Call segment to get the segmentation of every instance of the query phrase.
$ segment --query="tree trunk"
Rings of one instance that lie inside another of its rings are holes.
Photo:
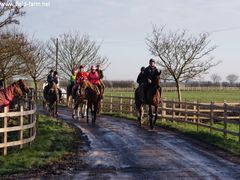
[[[38,98],[38,88],[36,79],[34,79],[33,78],[35,91],[34,98],[36,102]]]
[[[176,80],[176,84],[178,96],[179,103],[180,102],[182,101],[181,92],[179,81]]]
[[[6,78],[3,78],[3,87],[5,90],[6,86]]]

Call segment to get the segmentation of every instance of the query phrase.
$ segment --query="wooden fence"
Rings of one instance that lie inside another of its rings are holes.
[[[35,139],[36,133],[36,106],[34,102],[32,101],[28,101],[18,107],[18,111],[11,112],[10,110],[8,113],[8,110],[5,106],[4,111],[5,112],[0,113],[0,146],[1,154],[6,155],[8,154],[8,150],[9,148],[18,146],[20,148],[24,148],[22,147],[26,144],[31,144],[34,139]]]
[[[240,87],[216,87],[212,86],[214,87],[183,87],[182,86],[181,91],[216,91],[233,90],[240,90]],[[107,88],[106,90],[109,92],[134,92],[134,88],[119,88],[115,87],[117,88]],[[177,88],[175,87],[162,87],[164,92],[173,92],[177,91]]]
[[[159,107],[158,114],[159,119],[163,121],[167,120],[173,122],[177,122],[189,124],[196,126],[196,131],[199,131],[200,127],[207,128],[211,134],[215,131],[222,133],[225,140],[226,140],[228,135],[235,136],[240,144],[240,104],[234,103],[216,103],[212,102],[210,103],[186,102],[182,102],[166,100],[162,100],[162,102]],[[128,114],[137,115],[134,102],[134,98],[129,97],[109,96],[105,96],[105,97],[102,103],[102,112],[114,113],[115,112]]]

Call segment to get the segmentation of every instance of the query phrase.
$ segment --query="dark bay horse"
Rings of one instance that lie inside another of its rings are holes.
[[[92,119],[92,123],[94,123],[96,122],[96,118],[97,114],[99,111],[100,106],[101,96],[96,86],[92,84],[89,80],[85,80],[81,83],[80,92],[80,96],[81,94],[82,98],[86,98],[87,102],[87,122],[89,121],[89,117],[88,116],[89,112],[89,108],[91,109]]]
[[[44,93],[43,91],[45,101],[44,99],[43,103],[44,109],[47,109],[49,111],[50,115],[50,116],[57,117],[58,113],[57,106],[58,108],[59,97],[59,93],[57,85],[54,82],[53,84],[47,92],[46,87],[44,89]]]
[[[13,83],[6,88],[1,90],[0,91],[0,107],[1,109],[6,106],[8,107],[11,102],[12,102],[14,98],[18,97],[22,97],[25,94],[30,92],[28,87],[26,85],[25,81],[24,81],[20,79],[16,82]]]
[[[73,103],[74,105],[74,101],[73,97],[72,92],[74,85],[70,84],[67,86],[67,105],[68,107],[72,107]]]
[[[161,94],[160,79],[161,71],[158,71],[155,75],[153,83],[148,89],[146,96],[145,97],[148,99],[144,99],[144,90],[143,91],[144,85],[138,87],[135,92],[135,102],[136,108],[138,112],[138,117],[139,125],[141,126],[142,121],[144,113],[144,105],[148,105],[149,109],[149,114],[148,112],[149,118],[149,125],[152,130],[156,122],[158,113],[158,107],[160,103],[161,99]],[[155,116],[153,120],[153,115],[152,106],[154,106],[154,110]]]

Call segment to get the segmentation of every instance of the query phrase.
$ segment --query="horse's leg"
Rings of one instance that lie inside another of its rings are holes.
[[[153,129],[153,119],[152,108],[150,104],[149,107],[149,118],[150,128]]]
[[[89,121],[89,103],[87,106],[87,112],[86,116],[87,120],[87,124]]]
[[[155,116],[153,124],[155,127],[156,121],[157,123],[158,113],[158,106],[155,106]]]
[[[138,118],[139,126],[141,126],[142,116],[141,117],[142,113],[142,106],[140,105],[141,106],[137,106],[138,112]]]
[[[83,119],[86,115],[86,111],[87,105],[83,100],[83,108],[82,117]]]
[[[94,103],[93,112],[92,123],[95,124],[96,120],[97,113],[98,109],[98,103]]]
[[[140,113],[141,119],[141,125],[143,120],[144,114],[144,105],[141,105],[141,115]]]

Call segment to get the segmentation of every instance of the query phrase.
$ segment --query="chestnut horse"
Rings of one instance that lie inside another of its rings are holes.
[[[25,94],[30,92],[28,87],[26,85],[25,81],[24,81],[20,79],[21,80],[17,80],[19,81],[13,83],[6,88],[2,90],[0,90],[0,108],[2,108],[6,106],[8,107],[10,103],[13,99],[13,98],[17,97],[21,97]]]
[[[95,123],[97,114],[99,111],[100,106],[101,96],[96,86],[92,84],[89,80],[85,80],[81,83],[80,90],[80,97],[81,95],[83,99],[86,98],[87,102],[87,122],[89,121],[89,117],[88,116],[89,112],[89,108],[91,109],[92,121],[92,123]]]
[[[146,96],[145,97],[148,99],[144,99],[144,90],[143,89],[145,85],[142,85],[138,87],[135,91],[135,102],[136,108],[138,112],[138,117],[139,125],[141,126],[142,121],[144,113],[144,105],[148,105],[149,109],[149,114],[148,112],[149,118],[149,125],[152,130],[156,122],[158,114],[158,107],[160,103],[161,99],[161,94],[160,79],[161,71],[158,71],[155,75],[153,83],[148,89]],[[153,115],[152,106],[154,106],[154,110],[155,116],[153,120]]]
[[[80,87],[81,87],[80,84],[77,88],[76,94],[74,98],[73,99],[73,107],[72,118],[75,119],[75,116],[79,121],[80,116],[80,112],[81,112],[81,116],[83,119],[86,114],[86,111],[87,103],[86,99],[83,98],[83,96],[81,96]],[[77,115],[76,113],[77,110]]]

